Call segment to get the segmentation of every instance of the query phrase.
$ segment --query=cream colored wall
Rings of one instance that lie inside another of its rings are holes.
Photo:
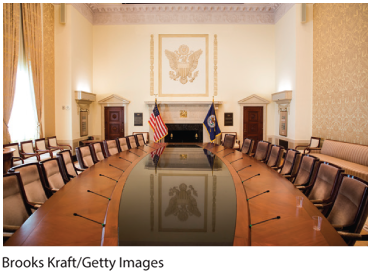
[[[112,94],[116,94],[130,101],[128,108],[128,130],[130,134],[134,131],[148,131],[149,110],[144,101],[154,100],[154,96],[150,96],[150,36],[154,33],[155,45],[155,94],[158,89],[158,34],[209,34],[210,51],[209,56],[210,79],[209,88],[209,97],[195,97],[191,98],[179,97],[162,97],[158,100],[212,100],[213,84],[213,44],[214,34],[218,35],[218,94],[214,99],[223,102],[218,111],[218,119],[222,131],[238,131],[240,124],[240,110],[238,101],[252,94],[256,94],[268,100],[275,89],[275,52],[274,25],[123,25],[109,26],[95,25],[93,37],[93,73],[94,87],[93,91],[97,96],[98,101]],[[100,107],[94,102],[94,124],[92,134],[97,135],[101,134]],[[267,134],[273,134],[273,102],[268,107],[268,123]],[[133,112],[143,112],[144,127],[134,127]],[[234,112],[234,127],[224,127],[224,112]],[[242,140],[242,134],[238,134],[238,138]]]

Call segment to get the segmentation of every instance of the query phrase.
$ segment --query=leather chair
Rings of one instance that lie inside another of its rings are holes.
[[[41,138],[39,139],[35,139],[35,149],[38,151],[49,151],[53,159],[57,153],[59,153],[62,149],[63,151],[63,148],[55,147],[47,147],[45,142],[45,138]]]
[[[57,141],[57,140],[56,136],[52,136],[54,137],[48,137],[47,139],[49,147],[55,148],[59,148],[68,147],[72,152],[72,147],[69,145],[59,144]]]
[[[24,164],[24,159],[21,157],[20,152],[19,144],[17,143],[9,143],[11,144],[6,144],[2,146],[5,147],[9,147],[15,149],[15,151],[13,153],[11,167],[22,164]]]
[[[28,218],[32,213],[29,205],[27,205],[25,194],[21,177],[19,172],[16,172],[3,175],[3,241],[10,237]]]
[[[316,173],[313,184],[309,187],[310,192],[307,192],[308,198],[326,217],[331,209],[338,191],[340,174],[345,171],[343,169],[333,164],[326,162],[320,162],[318,171]]]
[[[312,148],[318,148],[320,145],[321,138],[317,137],[311,137],[310,142],[308,145],[297,145],[295,148],[295,150],[297,150],[301,153],[306,154],[308,152],[309,154],[309,151],[305,151],[308,149],[308,150]],[[298,150],[298,148],[305,148],[302,150]]]
[[[33,162],[40,161],[52,158],[53,156],[52,151],[48,150],[36,150],[34,149],[32,140],[28,140],[30,141],[24,141],[20,143],[21,147],[21,151],[20,153],[22,157],[24,160],[28,159],[30,160],[26,162]]]
[[[75,148],[76,155],[79,165],[81,169],[86,169],[90,167],[96,163],[95,160],[94,158],[93,160],[93,153],[91,148],[90,145],[85,145],[87,146],[77,147]]]
[[[266,159],[268,155],[268,152],[270,148],[271,143],[269,142],[263,141],[259,141],[257,145],[256,151],[255,153],[251,155],[253,157],[259,161],[265,162]]]
[[[51,196],[50,192],[46,190],[45,180],[39,163],[29,163],[27,164],[19,165],[9,169],[8,173],[19,172],[21,177],[27,203],[31,208],[31,210],[35,210],[41,206]]]
[[[284,175],[284,177],[292,181],[292,182],[296,187],[304,192],[310,187],[312,176],[316,169],[316,163],[317,165],[319,161],[316,157],[309,155],[303,155],[301,158],[297,172],[291,175]]]
[[[230,134],[225,134],[223,144],[224,148],[226,148],[233,149],[235,142],[235,137],[237,136]]]
[[[75,177],[80,173],[84,171],[81,169],[76,168],[73,161],[72,155],[70,150],[64,150],[57,154],[57,158],[60,159],[60,162],[62,169],[64,177],[66,180],[70,180],[70,179]]]
[[[248,155],[250,155],[254,145],[254,140],[247,138],[245,138],[243,144],[241,148],[241,153]]]
[[[116,141],[118,146],[119,152],[121,152],[125,151],[129,149],[126,137],[121,137],[123,138],[116,138]]]
[[[149,143],[149,132],[133,132],[132,135],[141,134],[142,134],[144,139],[144,143],[147,144]]]
[[[145,144],[144,138],[143,134],[137,134],[135,135],[136,141],[138,146],[144,146]]]
[[[283,175],[292,175],[300,160],[300,152],[296,150],[292,149],[288,149],[286,152],[286,155],[283,163],[282,166],[278,167],[271,167],[274,169],[278,172]]]
[[[97,142],[89,145],[91,149],[92,155],[94,162],[95,163],[96,163],[103,160],[107,157],[105,152],[103,150],[103,142]]]
[[[229,148],[236,149],[236,150],[240,149],[240,144],[238,140],[237,139],[237,132],[221,132],[221,142],[223,143],[220,143],[224,146],[227,147],[224,145],[225,141],[227,135],[231,135],[234,136],[234,141],[232,143],[232,147],[229,147],[229,144],[227,148]]]
[[[117,141],[115,140],[104,140],[103,143],[104,149],[107,157],[109,157],[118,153],[119,153],[118,147],[117,145]]]
[[[55,158],[40,162],[40,164],[43,174],[45,178],[45,184],[47,189],[51,191],[51,193],[55,193],[56,192],[64,186],[64,185],[70,180],[65,178],[64,174],[62,174],[63,170],[60,164],[60,159]]]
[[[276,167],[280,164],[279,163],[281,160],[283,152],[283,147],[278,145],[272,145],[271,148],[269,156],[266,163],[267,163],[268,166],[272,167]]]
[[[126,137],[128,146],[129,146],[129,149],[137,148],[138,146],[134,135],[131,135]]]
[[[339,189],[333,206],[327,218],[328,220],[343,238],[348,245],[353,245],[358,240],[368,240],[368,235],[361,235],[360,233],[368,215],[368,182],[351,175],[341,174],[339,181]]]

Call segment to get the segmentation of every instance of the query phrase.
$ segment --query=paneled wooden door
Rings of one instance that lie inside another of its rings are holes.
[[[255,141],[253,151],[254,154],[255,152],[258,141],[263,140],[263,107],[244,107],[243,126],[243,139],[248,138],[252,139]]]
[[[115,139],[118,137],[123,137],[125,136],[124,129],[124,107],[105,107],[105,139],[108,140]]]

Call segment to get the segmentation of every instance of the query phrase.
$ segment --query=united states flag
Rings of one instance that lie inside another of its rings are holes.
[[[168,134],[168,130],[164,122],[163,121],[157,106],[157,102],[156,102],[152,113],[148,122],[154,132],[154,141],[157,142],[163,138]]]

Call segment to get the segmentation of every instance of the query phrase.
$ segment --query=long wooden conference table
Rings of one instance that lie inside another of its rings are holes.
[[[5,246],[115,246],[119,245],[119,217],[121,196],[127,180],[136,165],[153,151],[167,145],[163,143],[157,143],[118,153],[94,165],[72,180],[45,202],[16,232],[6,243]],[[233,241],[233,246],[345,246],[346,244],[327,220],[323,218],[321,231],[314,231],[312,216],[322,216],[317,208],[305,197],[302,208],[296,208],[296,196],[303,196],[291,183],[267,165],[237,151],[209,143],[204,144],[200,143],[198,145],[218,157],[228,169],[235,187],[236,201],[236,216]],[[270,192],[253,197],[267,190]]]

